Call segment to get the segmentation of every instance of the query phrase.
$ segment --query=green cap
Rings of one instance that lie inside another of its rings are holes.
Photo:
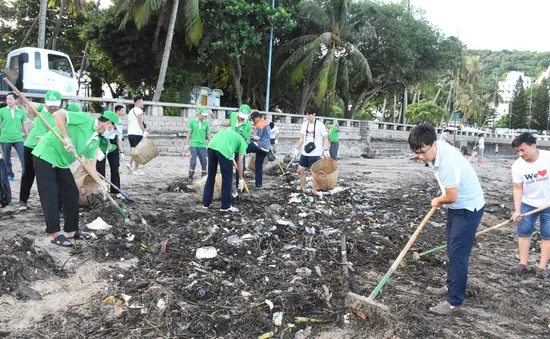
[[[45,96],[45,104],[48,106],[60,106],[62,98],[60,93],[57,91],[56,91],[50,90],[52,91],[48,91]]]
[[[325,126],[333,123],[331,122],[333,121],[328,120],[326,121],[325,121],[324,125],[325,123]]]
[[[67,110],[73,112],[80,112],[81,110],[79,105],[75,103],[72,103],[67,106]]]
[[[119,121],[119,117],[112,111],[106,111],[101,115],[105,118],[118,125]]]
[[[246,118],[247,120],[251,110],[250,106],[244,104],[240,106],[239,111],[239,117],[246,120]]]
[[[208,111],[207,108],[202,107],[198,109],[198,114],[201,114],[206,115]]]

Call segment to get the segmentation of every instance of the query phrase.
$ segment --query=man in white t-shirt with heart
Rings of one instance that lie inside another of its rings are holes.
[[[550,204],[550,151],[538,150],[536,146],[536,138],[529,133],[524,133],[513,139],[512,146],[520,157],[512,164],[514,212],[511,218],[517,223],[517,230],[520,262],[518,266],[514,267],[513,271],[519,275],[528,273],[528,261],[531,238],[534,231],[536,220],[540,215],[541,256],[536,276],[544,280],[548,277],[547,264],[550,257],[550,208],[521,218],[521,215]]]
[[[305,112],[306,118],[302,125],[300,133],[301,133],[299,140],[294,153],[294,157],[300,155],[298,173],[300,180],[300,185],[303,192],[307,193],[306,186],[305,170],[312,167],[311,166],[322,157],[330,159],[328,134],[323,123],[315,120],[315,117],[318,111],[318,107],[315,104],[308,107]],[[312,194],[315,195],[317,194],[316,184],[313,180],[312,187]]]

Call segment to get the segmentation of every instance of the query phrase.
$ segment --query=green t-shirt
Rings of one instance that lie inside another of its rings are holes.
[[[333,125],[329,130],[328,133],[328,138],[330,142],[337,142],[339,137],[339,134],[338,127]]]
[[[100,135],[99,138],[99,147],[101,151],[105,154],[111,153],[117,149],[116,138],[111,140],[115,143],[110,143],[108,139]]]
[[[16,107],[13,111],[7,106],[0,109],[0,121],[1,125],[0,136],[0,142],[12,143],[19,142],[23,140],[22,135],[22,125],[26,120],[26,114],[24,110],[17,108]]]
[[[246,120],[244,123],[237,127],[238,117],[238,111],[236,111],[231,114],[230,119],[230,124],[231,130],[232,130],[240,134],[244,137],[246,138],[246,142],[249,142],[252,132],[252,126],[249,120]]]
[[[94,159],[99,145],[99,140],[97,130],[96,120],[91,116],[82,112],[66,112],[67,116],[66,128],[69,136],[71,138],[76,150],[76,155],[83,155],[88,159]],[[59,168],[69,168],[70,164],[76,160],[74,155],[66,150],[62,142],[50,131],[45,134],[32,153],[35,156]],[[60,130],[56,127],[53,129],[61,136]]]
[[[207,121],[205,119],[199,126],[199,122],[196,118],[191,120],[190,120],[187,127],[188,131],[192,131],[190,146],[193,147],[202,147],[202,148],[206,147],[206,136],[210,131],[210,127]]]
[[[221,130],[212,138],[209,144],[208,148],[219,151],[222,154],[229,160],[234,160],[234,153],[242,154],[246,154],[247,144],[241,135],[231,130]]]
[[[35,148],[39,141],[36,137],[41,137],[49,131],[48,127],[45,125],[39,117],[35,117],[33,121],[33,127],[28,136],[24,144],[27,147],[33,149]],[[53,116],[50,112],[46,110],[43,104],[38,107],[42,109],[38,113],[47,121],[50,126],[55,127],[55,122]]]

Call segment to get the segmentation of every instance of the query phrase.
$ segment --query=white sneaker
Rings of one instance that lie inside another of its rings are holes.
[[[238,208],[231,206],[229,208],[225,209],[221,208],[220,211],[225,212],[237,212],[239,211]]]
[[[116,197],[119,199],[124,199],[124,196],[120,193],[119,193],[115,195],[117,196]]]
[[[201,205],[203,209],[209,209],[211,205],[207,206]]]
[[[132,172],[134,173],[132,174],[137,175],[144,175],[145,173],[143,170],[139,169],[136,170]]]

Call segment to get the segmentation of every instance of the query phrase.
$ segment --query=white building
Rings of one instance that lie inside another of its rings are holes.
[[[540,85],[541,84],[543,79],[549,79],[550,77],[550,65],[547,70],[541,74],[537,80],[535,82],[536,85]]]
[[[499,89],[499,93],[503,100],[503,101],[499,106],[497,110],[498,117],[508,114],[509,104],[512,98],[515,86],[517,82],[520,77],[522,78],[523,82],[524,89],[528,89],[532,84],[532,77],[525,76],[524,72],[513,71],[508,73],[505,81],[499,81],[498,84]]]

